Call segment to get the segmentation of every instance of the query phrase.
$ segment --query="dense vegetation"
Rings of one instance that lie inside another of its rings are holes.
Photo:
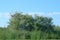
[[[0,39],[3,40],[41,40],[54,39],[60,39],[60,27],[53,24],[52,19],[53,18],[41,16],[36,16],[38,15],[32,16],[27,14],[23,15],[22,13],[16,13],[12,15],[11,16],[11,17],[8,23],[10,24],[6,27],[8,28],[0,28]]]

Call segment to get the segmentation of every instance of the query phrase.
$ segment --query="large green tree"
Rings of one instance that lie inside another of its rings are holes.
[[[52,18],[40,16],[34,16],[34,17],[30,15],[27,14],[23,15],[21,14],[23,13],[16,13],[12,15],[11,14],[11,18],[8,26],[9,27],[12,29],[21,30],[25,30],[29,31],[36,30],[47,31],[51,32],[53,29],[53,27]]]

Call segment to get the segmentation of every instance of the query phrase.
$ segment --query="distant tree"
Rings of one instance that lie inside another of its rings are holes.
[[[40,16],[35,16],[35,24],[38,30],[47,31],[53,31],[54,29],[53,30],[54,24],[53,26],[52,18]]]
[[[19,30],[19,29],[23,30],[23,29],[31,31],[33,27],[32,25],[34,20],[32,17],[33,16],[27,15],[29,14],[23,15],[20,13],[16,13],[13,15],[11,15],[11,17],[8,27],[12,29],[16,29]]]
[[[27,15],[22,15],[22,13],[16,13],[13,15],[11,15],[11,18],[8,26],[12,29],[23,30],[25,30],[30,31],[35,30],[48,31],[49,32],[53,30],[53,27],[52,18],[40,16],[31,17],[33,16],[26,14]]]

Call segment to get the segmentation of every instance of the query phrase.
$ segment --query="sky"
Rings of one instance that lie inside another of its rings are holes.
[[[56,25],[60,25],[60,0],[0,0],[0,27],[3,27],[7,26],[10,16],[10,13],[14,14],[11,12],[19,11],[17,12],[22,12],[31,14],[32,15],[37,14],[38,15],[49,16],[53,18],[53,23]]]

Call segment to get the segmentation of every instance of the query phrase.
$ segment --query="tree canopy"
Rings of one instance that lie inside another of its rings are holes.
[[[23,14],[20,12],[21,13],[17,12],[15,14],[11,15],[11,19],[10,17],[8,24],[10,24],[6,27],[8,28],[0,28],[0,33],[1,31],[0,35],[0,39],[3,40],[11,40],[9,39],[13,40],[11,39],[16,40],[22,40],[29,39],[34,40],[38,40],[43,39],[41,40],[46,39],[46,40],[49,39],[60,39],[60,29],[59,31],[60,27],[58,27],[55,25],[54,25],[51,17],[39,16],[35,15],[34,17],[31,15],[27,14]]]

